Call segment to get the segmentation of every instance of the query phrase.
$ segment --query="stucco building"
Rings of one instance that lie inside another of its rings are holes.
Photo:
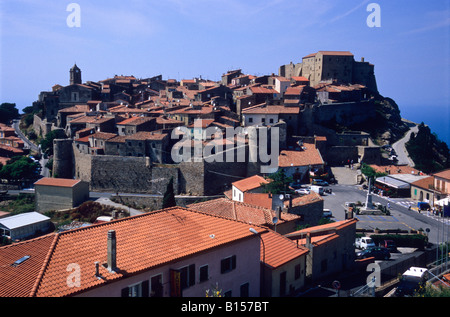
[[[212,289],[217,283],[223,296],[242,297],[256,297],[260,295],[260,235],[268,230],[254,225],[254,234],[248,224],[176,207],[59,233],[54,233],[32,240],[27,243],[20,243],[0,248],[0,297],[64,297],[69,296],[94,297],[205,297],[207,289]],[[15,267],[10,266],[16,261],[26,255],[30,257]]]
[[[53,210],[59,210],[70,209],[78,206],[85,201],[89,199],[89,184],[80,180],[72,179],[50,178],[42,178],[34,183],[35,189],[36,211],[43,212]]]

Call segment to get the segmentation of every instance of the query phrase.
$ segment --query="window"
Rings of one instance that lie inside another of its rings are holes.
[[[199,272],[200,270],[199,275],[200,275],[199,280],[201,282],[207,281],[209,278],[209,270],[208,265],[203,265],[205,266],[200,267]]]
[[[298,280],[301,276],[301,265],[299,264],[295,266],[295,280]]]
[[[235,255],[228,257],[221,260],[221,274],[229,272],[235,269],[236,267],[236,255]]]
[[[286,272],[282,272],[281,274],[280,272],[280,296],[285,296],[286,294],[287,275]]]
[[[149,295],[149,281],[147,280],[142,282],[134,284],[130,286],[126,287],[121,290],[121,296],[124,297],[148,297]]]
[[[162,275],[160,274],[156,276],[153,276],[151,279],[151,287],[150,296],[153,297],[161,297],[163,296],[163,292]]]
[[[249,117],[248,121],[249,119],[249,123],[253,123],[253,118],[251,117]]]
[[[272,117],[270,120],[270,123],[274,123],[274,119]]]
[[[180,269],[180,277],[181,289],[184,289],[189,287],[193,285],[195,285],[195,264],[191,264],[193,265],[186,266]]]
[[[133,285],[128,288],[129,292],[129,296],[127,297],[141,297],[142,295],[142,286],[139,282],[139,284]]]
[[[240,286],[240,297],[249,297],[249,283],[245,283]]]

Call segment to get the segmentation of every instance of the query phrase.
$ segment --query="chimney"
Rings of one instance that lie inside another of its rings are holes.
[[[109,272],[113,272],[117,269],[116,264],[116,234],[115,230],[110,230],[108,231],[107,240],[107,264]]]
[[[311,249],[312,245],[311,244],[311,234],[309,231],[306,236],[306,248]]]
[[[276,214],[279,220],[282,220],[282,209],[280,205],[279,207],[278,205]]]
[[[95,262],[95,275],[98,279],[100,277],[99,268],[99,262]]]

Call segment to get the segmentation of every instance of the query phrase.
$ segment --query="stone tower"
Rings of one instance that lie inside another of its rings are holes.
[[[82,84],[81,71],[79,67],[75,64],[74,65],[70,70],[70,85],[78,84]]]
[[[72,139],[55,139],[53,147],[54,148],[53,165],[53,177],[58,178],[65,178],[72,179],[74,175],[74,163],[72,143]]]

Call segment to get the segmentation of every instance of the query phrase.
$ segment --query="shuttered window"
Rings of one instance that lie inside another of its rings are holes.
[[[221,274],[229,272],[235,269],[236,267],[236,255],[233,255],[233,256],[225,258],[221,260]]]

